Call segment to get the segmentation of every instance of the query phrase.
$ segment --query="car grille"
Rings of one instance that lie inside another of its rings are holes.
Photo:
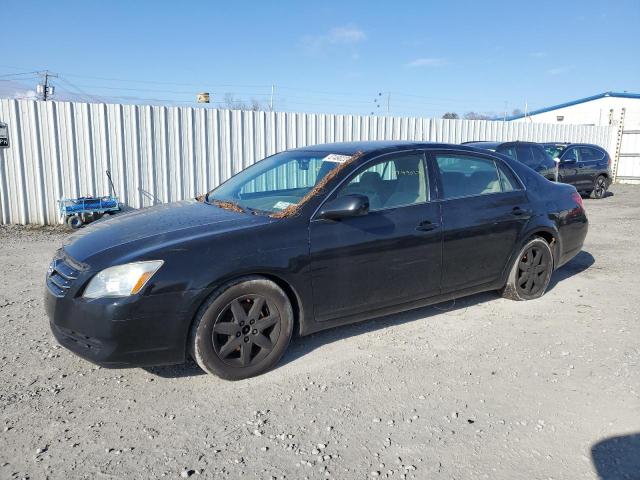
[[[78,277],[79,271],[75,268],[71,266],[69,260],[68,262],[65,258],[57,257],[51,263],[47,272],[47,276],[46,280],[47,286],[50,292],[57,297],[64,297],[76,278]]]

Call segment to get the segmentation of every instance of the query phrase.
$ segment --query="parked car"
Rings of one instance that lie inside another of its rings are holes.
[[[256,163],[198,199],[151,207],[92,224],[69,237],[51,263],[46,278],[46,307],[52,330],[59,343],[88,360],[109,368],[182,363],[189,353],[205,371],[232,380],[258,375],[276,364],[286,350],[293,332],[304,335],[337,326],[493,289],[516,301],[539,298],[546,290],[553,271],[580,252],[589,225],[581,199],[573,186],[551,183],[509,157],[459,145],[400,142],[363,142],[321,145],[281,152]]]
[[[476,141],[474,142],[466,142],[463,144],[503,154],[515,159],[529,167],[551,181],[556,181],[557,170],[557,166],[553,159],[539,143],[517,141],[509,142],[500,142]]]
[[[573,185],[579,192],[597,199],[601,199],[605,196],[613,178],[611,170],[611,158],[605,149],[596,145],[588,144],[564,143],[543,143],[544,148],[551,157],[559,159],[559,181]]]

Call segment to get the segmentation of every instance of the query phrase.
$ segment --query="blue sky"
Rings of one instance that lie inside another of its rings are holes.
[[[49,1],[1,0],[3,53],[0,57],[0,94],[11,95],[11,89],[35,88],[36,76],[6,75],[45,69],[61,74],[55,82],[60,96],[74,94],[113,102],[119,97],[181,102],[193,101],[197,91],[209,91],[217,103],[228,93],[247,102],[253,98],[267,105],[271,86],[275,85],[275,110],[370,114],[386,112],[387,91],[392,115],[440,116],[444,111],[499,113],[527,106],[533,109],[610,90],[640,92],[640,56],[637,51],[640,0],[582,1],[332,1],[320,2],[280,1],[174,2],[162,1]]]

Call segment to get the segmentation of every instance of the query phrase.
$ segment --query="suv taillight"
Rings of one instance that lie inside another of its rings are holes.
[[[584,208],[583,200],[581,196],[578,192],[573,192],[571,196],[572,198],[578,205],[581,209],[585,209]]]

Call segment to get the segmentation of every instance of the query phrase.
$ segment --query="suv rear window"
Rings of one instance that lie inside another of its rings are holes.
[[[551,168],[555,166],[555,164],[550,156],[548,155],[543,147],[539,145],[532,145],[531,147],[533,154],[534,160],[537,165],[541,165],[547,168]]]
[[[518,145],[515,147],[517,158],[517,160],[526,165],[532,168],[540,164],[534,157],[531,147],[528,145]]]

